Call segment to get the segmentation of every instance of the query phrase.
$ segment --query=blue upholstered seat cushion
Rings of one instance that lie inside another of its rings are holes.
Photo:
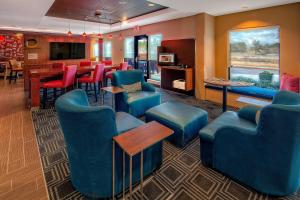
[[[239,116],[236,112],[228,111],[227,111],[220,116],[205,127],[204,128],[200,130],[200,138],[211,141],[213,141],[215,137],[215,134],[219,128],[221,128],[225,126],[234,126],[241,127],[249,129],[256,129],[256,126],[255,119],[251,121],[249,121],[246,119],[239,117]]]
[[[150,121],[155,120],[165,125],[174,130],[174,134],[170,138],[174,143],[180,146],[185,146],[186,142],[195,137],[200,129],[207,124],[208,119],[207,112],[201,109],[192,106],[177,102],[167,102],[160,105],[154,107],[146,111],[146,121]]]
[[[264,98],[269,99],[273,99],[277,91],[277,90],[272,89],[264,88],[253,86],[249,87],[233,87],[229,89],[229,91],[240,94],[248,95],[251,96]]]
[[[137,127],[144,124],[144,122],[138,119],[127,113],[123,112],[117,112],[116,115],[116,125],[118,134],[125,132],[129,130]]]
[[[262,98],[269,99],[273,99],[273,98],[278,90],[271,89],[258,87],[254,86],[249,86],[251,87],[234,87],[228,88],[228,91],[231,92],[239,94],[245,95]],[[215,86],[210,85],[206,85],[206,88],[220,90],[223,88]]]

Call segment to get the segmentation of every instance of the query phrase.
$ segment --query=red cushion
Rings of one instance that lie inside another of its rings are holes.
[[[42,87],[45,88],[64,88],[63,81],[61,80],[52,80],[54,81],[50,81],[43,83]]]
[[[115,71],[109,71],[111,72],[107,72],[105,75],[106,78],[111,79],[112,79],[112,73]]]
[[[294,92],[299,93],[299,79],[300,81],[299,77],[291,76],[293,75],[284,74],[281,76],[280,85],[280,90],[285,90]]]
[[[93,77],[87,76],[85,77],[80,78],[77,80],[81,83],[90,83],[94,82]]]
[[[107,66],[108,65],[112,65],[112,60],[105,60],[101,62]]]

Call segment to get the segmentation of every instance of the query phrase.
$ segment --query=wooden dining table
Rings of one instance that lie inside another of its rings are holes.
[[[60,69],[46,68],[40,68],[36,69],[33,69],[29,70],[30,84],[30,88],[28,98],[30,107],[39,107],[40,105],[40,96],[41,80],[48,78],[54,77],[61,76],[63,75],[64,71]],[[86,67],[78,67],[77,69],[76,76],[79,77],[83,75],[91,72],[95,70],[95,66],[88,66]],[[105,71],[114,70],[115,68],[115,70],[119,68],[119,66],[105,66]]]

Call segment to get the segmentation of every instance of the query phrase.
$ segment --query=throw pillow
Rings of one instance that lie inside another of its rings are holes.
[[[257,125],[259,123],[261,111],[259,109],[256,113],[255,120]]]
[[[122,87],[125,91],[125,92],[129,93],[138,92],[136,91],[141,91],[142,89],[142,87],[141,82],[137,82],[132,84],[126,85],[122,85]]]
[[[281,76],[280,85],[280,90],[285,90],[294,92],[299,93],[299,77],[291,76],[293,75],[284,74]]]

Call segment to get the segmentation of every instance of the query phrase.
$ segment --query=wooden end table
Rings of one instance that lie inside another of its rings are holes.
[[[102,105],[104,105],[104,96],[105,92],[108,92],[112,94],[112,107],[115,111],[115,96],[116,94],[124,92],[123,88],[112,86],[108,86],[110,87],[102,87],[101,90],[103,90],[102,97]]]
[[[120,135],[113,137],[113,145],[112,149],[113,159],[112,167],[113,175],[113,200],[114,200],[115,190],[115,143],[117,143],[123,151],[123,167],[122,165],[123,171],[123,199],[125,199],[125,152],[129,157],[130,162],[129,165],[130,170],[129,171],[130,175],[129,176],[129,199],[132,199],[132,157],[140,153],[141,158],[140,163],[140,183],[141,199],[143,199],[143,151],[153,145],[161,141],[174,133],[174,131],[163,125],[155,121],[153,121],[126,132]]]
[[[223,112],[227,111],[227,88],[230,87],[248,87],[254,85],[253,83],[244,82],[240,81],[233,81],[227,80],[216,78],[210,78],[212,79],[208,79],[204,80],[204,83],[206,83],[210,85],[218,86],[222,87],[223,93],[223,104],[222,108]]]

